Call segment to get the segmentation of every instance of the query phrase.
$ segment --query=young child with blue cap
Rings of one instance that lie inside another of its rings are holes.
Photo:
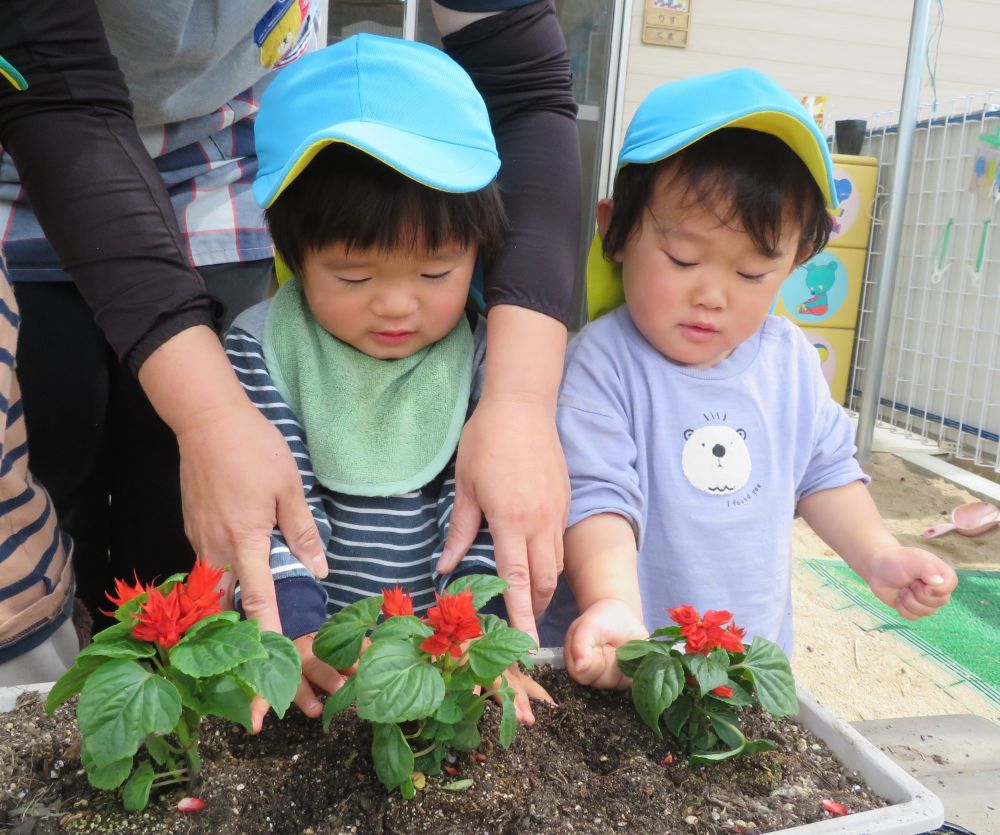
[[[255,128],[260,163],[253,191],[265,213],[282,269],[291,275],[272,298],[239,315],[224,340],[227,353],[249,397],[282,433],[298,463],[310,508],[325,543],[330,574],[320,582],[293,557],[277,527],[272,534],[271,567],[284,634],[293,639],[303,658],[304,686],[336,691],[342,676],[312,656],[312,637],[331,612],[397,584],[412,597],[417,615],[435,603],[434,592],[462,573],[496,573],[492,542],[484,523],[458,570],[446,578],[436,575],[455,497],[455,454],[461,430],[478,397],[485,346],[485,320],[467,311],[477,259],[489,259],[502,245],[506,220],[495,178],[500,164],[484,102],[465,71],[441,51],[418,43],[360,34],[307,56],[281,71],[265,93]],[[527,695],[545,694],[514,671],[519,718],[532,721]]]
[[[592,257],[588,285],[592,315],[611,310],[587,326],[571,345],[558,404],[558,424],[571,478],[572,502],[565,540],[565,578],[538,626],[544,645],[564,645],[568,670],[579,682],[601,687],[624,686],[615,662],[615,647],[669,623],[666,609],[728,610],[750,638],[759,635],[792,649],[790,569],[792,520],[798,514],[870,585],[875,595],[910,620],[930,614],[946,603],[958,579],[949,565],[925,550],[902,546],[887,529],[865,486],[867,479],[854,457],[852,424],[832,399],[815,350],[796,326],[768,314],[780,287],[792,270],[827,244],[836,197],[826,141],[799,102],[765,75],[750,69],[738,69],[665,84],[646,97],[627,130],[612,198],[600,201],[596,214],[604,257]]]

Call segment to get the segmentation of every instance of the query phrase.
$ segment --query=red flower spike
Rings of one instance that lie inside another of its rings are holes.
[[[206,802],[197,797],[189,796],[180,800],[176,807],[178,811],[185,812],[198,812],[206,807]]]
[[[134,572],[135,584],[133,587],[124,581],[119,579],[115,579],[115,593],[105,592],[106,597],[115,605],[115,611],[107,611],[101,610],[101,613],[113,618],[116,610],[129,601],[144,593],[146,590],[138,579]]]
[[[400,588],[397,583],[392,589],[382,588],[383,604],[381,608],[383,615],[387,618],[398,616],[409,616],[414,615],[411,597]]]
[[[191,608],[196,608],[208,614],[213,614],[221,611],[218,602],[224,591],[216,588],[226,570],[216,568],[202,561],[199,557],[183,585],[183,595]]]
[[[724,698],[732,698],[734,692],[732,687],[723,685],[715,688],[710,691],[710,694]]]
[[[822,805],[826,811],[837,816],[841,816],[849,814],[849,809],[844,804],[837,801],[829,800],[823,800]]]
[[[166,596],[157,588],[149,588],[146,600],[137,614],[138,623],[132,631],[132,636],[139,640],[154,642],[167,650],[178,643],[186,627],[180,628],[181,614],[179,588],[179,584],[173,587]]]
[[[724,610],[708,610],[703,617],[699,616],[697,610],[690,606],[681,606],[668,610],[669,617],[681,626],[681,633],[686,639],[685,653],[690,654],[709,654],[715,647],[721,647],[729,652],[744,652],[745,648],[741,640],[746,631],[732,624],[732,614]]]
[[[435,629],[434,634],[425,639],[420,645],[420,649],[433,655],[438,656],[450,653],[453,658],[459,658],[462,654],[461,643],[479,637],[482,633],[473,603],[471,589],[453,595],[446,593],[442,595],[435,594],[437,604],[427,611],[426,622]]]

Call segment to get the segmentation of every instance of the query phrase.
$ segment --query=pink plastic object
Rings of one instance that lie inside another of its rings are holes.
[[[965,536],[973,536],[983,533],[1000,523],[1000,508],[990,503],[979,501],[960,505],[953,510],[951,516],[951,522],[935,525],[926,529],[922,535],[926,538],[934,538],[954,530],[958,533]]]

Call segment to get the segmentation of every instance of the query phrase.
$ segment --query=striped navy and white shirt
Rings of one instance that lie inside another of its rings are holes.
[[[240,381],[252,402],[282,433],[296,461],[310,508],[325,545],[329,571],[326,580],[318,581],[291,554],[279,530],[272,532],[271,563],[284,634],[292,638],[317,630],[329,614],[397,583],[412,596],[415,613],[420,614],[434,603],[434,592],[456,577],[470,573],[496,573],[492,540],[484,523],[458,570],[443,578],[433,570],[442,552],[455,495],[454,457],[439,476],[418,491],[386,497],[353,496],[329,490],[317,481],[312,469],[307,438],[297,418],[276,389],[263,356],[262,335],[270,303],[268,299],[240,315],[225,336],[225,349]],[[483,358],[485,351],[485,323],[481,321],[475,329],[474,376],[469,411],[475,406],[481,389]]]

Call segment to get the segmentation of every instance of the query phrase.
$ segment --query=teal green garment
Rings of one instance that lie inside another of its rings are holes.
[[[264,328],[263,353],[276,388],[302,424],[316,479],[330,490],[356,496],[390,496],[417,490],[434,479],[447,465],[455,451],[467,415],[472,379],[473,336],[465,315],[448,335],[409,357],[385,360],[372,357],[331,336],[312,316],[297,278],[284,283],[272,300]]]

